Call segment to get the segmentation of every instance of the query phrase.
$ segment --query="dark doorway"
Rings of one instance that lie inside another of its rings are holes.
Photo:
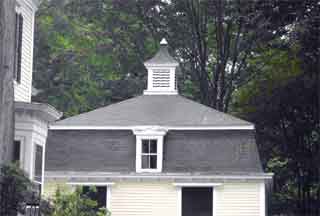
[[[97,202],[97,206],[95,210],[97,210],[97,211],[101,208],[106,208],[107,194],[107,187],[105,186],[97,186],[93,187],[87,186],[83,186],[82,189],[82,193],[88,198],[92,200]]]
[[[212,205],[213,203],[212,188],[200,187],[196,188],[188,187],[186,188],[182,188],[182,216],[212,216]]]

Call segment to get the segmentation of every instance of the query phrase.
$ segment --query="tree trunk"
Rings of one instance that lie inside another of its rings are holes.
[[[15,18],[15,0],[1,0],[0,3],[0,165],[11,160],[13,153],[14,121],[14,93],[13,84],[14,62],[14,40]]]

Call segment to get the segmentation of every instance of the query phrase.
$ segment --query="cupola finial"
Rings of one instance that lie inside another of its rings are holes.
[[[144,92],[144,94],[155,95],[155,94],[166,95],[173,95],[178,94],[176,76],[175,71],[177,66],[179,65],[177,61],[169,54],[168,49],[168,44],[165,38],[163,38],[160,43],[160,48],[154,57],[145,62],[144,64],[148,71],[148,82],[147,88]]]
[[[164,38],[163,37],[160,43],[160,45],[168,45],[168,43],[166,39]]]

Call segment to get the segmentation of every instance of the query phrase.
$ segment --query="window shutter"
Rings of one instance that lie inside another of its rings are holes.
[[[22,47],[22,43],[23,25],[23,18],[22,14],[16,13],[16,17],[15,36],[15,50],[14,69],[14,79],[18,82],[20,83],[21,79],[21,69]]]

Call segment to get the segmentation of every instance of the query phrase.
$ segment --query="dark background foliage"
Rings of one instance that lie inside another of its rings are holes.
[[[247,1],[169,0],[52,0],[42,2],[36,18],[35,63],[34,85],[38,90],[34,100],[49,103],[63,111],[66,117],[87,111],[141,94],[146,84],[146,72],[143,63],[157,51],[160,39],[164,37],[169,41],[171,54],[181,63],[178,72],[180,93],[188,97],[219,110],[237,115],[256,124],[256,135],[262,161],[266,171],[275,173],[273,187],[274,191],[269,208],[270,215],[319,215],[320,191],[320,133],[319,129],[320,79],[319,53],[320,45],[320,0],[267,0]]]

